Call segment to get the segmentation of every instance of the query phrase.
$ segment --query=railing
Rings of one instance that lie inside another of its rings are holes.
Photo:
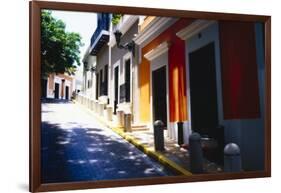
[[[98,38],[99,34],[103,31],[101,30],[109,31],[110,21],[110,15],[106,13],[101,13],[97,15],[98,19],[97,17],[97,27],[91,38],[91,47],[97,38]]]

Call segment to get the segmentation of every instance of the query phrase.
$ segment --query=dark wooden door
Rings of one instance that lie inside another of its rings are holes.
[[[126,102],[130,102],[130,88],[131,84],[130,86],[131,82],[131,63],[129,58],[127,61],[126,59],[125,66],[125,98]]]
[[[65,96],[66,100],[69,100],[69,86],[66,86],[65,93],[66,91]]]
[[[119,68],[118,66],[114,68],[114,114],[116,114],[116,112],[118,101],[118,97],[119,81]]]
[[[164,66],[152,72],[152,85],[153,105],[153,121],[160,120],[165,124],[165,127],[167,127],[167,100],[166,77],[166,66]]]
[[[212,42],[197,50],[189,54],[190,66],[190,82],[191,116],[191,122],[192,130],[197,132],[201,134],[201,137],[205,135],[211,137],[216,137],[216,129],[215,129],[218,125],[218,120],[217,97],[216,79],[215,56],[214,43]]]
[[[42,98],[46,98],[47,96],[47,84],[48,80],[47,79],[43,79],[42,81],[42,85],[41,90],[42,88],[41,92],[41,96]]]
[[[55,83],[55,99],[59,99],[59,89],[60,85],[57,83]]]

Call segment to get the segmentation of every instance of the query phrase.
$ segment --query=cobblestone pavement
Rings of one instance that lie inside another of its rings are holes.
[[[66,182],[77,181],[102,180],[151,177],[160,176],[174,175],[173,173],[145,155],[110,129],[98,123],[92,116],[75,105],[71,103],[56,101],[46,101],[42,103],[42,121],[41,134],[42,138],[41,147],[42,183]]]

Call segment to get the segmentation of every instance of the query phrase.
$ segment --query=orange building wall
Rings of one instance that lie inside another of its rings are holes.
[[[140,76],[139,77],[139,82],[140,86],[139,90],[140,94],[140,100],[139,104],[140,114],[140,119],[142,122],[146,122],[150,121],[150,79],[150,62],[143,56],[142,55],[142,60],[139,71]]]
[[[184,41],[180,40],[176,35],[176,33],[191,23],[194,20],[188,19],[180,19],[157,37],[145,46],[142,50],[142,60],[139,69],[140,76],[139,80],[140,84],[140,120],[143,122],[151,122],[150,117],[152,112],[150,112],[150,62],[144,58],[144,55],[152,49],[156,47],[160,44],[165,41],[169,42],[170,46],[169,53],[169,92],[169,96],[170,102],[169,106],[170,114],[170,122],[179,121],[183,121],[187,120],[187,98],[186,93],[185,60]]]

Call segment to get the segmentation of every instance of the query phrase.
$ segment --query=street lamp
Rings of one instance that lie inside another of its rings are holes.
[[[95,66],[90,68],[91,72],[94,72],[92,73],[96,72],[96,67]]]
[[[135,54],[135,43],[132,39],[132,41],[127,43],[123,45],[120,44],[122,33],[121,31],[117,30],[114,33],[114,34],[117,46],[120,49],[126,49],[130,51],[130,53],[131,51],[134,57]]]
[[[88,62],[84,62],[83,65],[84,63],[84,68],[85,72],[89,71],[88,64]]]

